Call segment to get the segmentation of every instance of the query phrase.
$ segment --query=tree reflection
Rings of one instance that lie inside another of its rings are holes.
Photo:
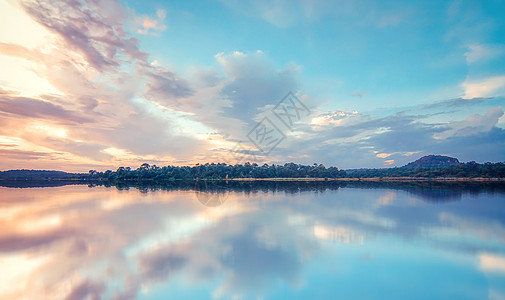
[[[292,195],[307,192],[323,193],[327,191],[334,191],[340,188],[383,189],[401,190],[412,194],[427,202],[444,202],[461,200],[462,195],[466,193],[473,195],[484,193],[495,194],[505,194],[505,183],[497,182],[431,182],[427,181],[413,182],[381,182],[361,181],[357,182],[337,181],[213,181],[201,180],[199,181],[173,181],[160,183],[138,182],[119,183],[112,185],[103,182],[83,183],[91,188],[99,186],[114,187],[120,190],[127,190],[133,188],[145,193],[161,190],[166,191],[194,191],[202,204],[210,207],[218,206],[226,201],[227,193],[232,192],[241,192],[246,194],[254,194],[260,192],[284,193]],[[21,181],[12,181],[10,182],[0,182],[0,186],[15,188],[50,187],[81,184],[70,181],[25,182]]]

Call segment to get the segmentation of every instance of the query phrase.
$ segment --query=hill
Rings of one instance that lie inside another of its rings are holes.
[[[0,180],[59,180],[70,179],[76,176],[72,173],[68,173],[61,171],[37,170],[10,170],[6,171],[0,172]]]
[[[421,158],[404,166],[406,168],[436,168],[452,166],[461,164],[460,163],[458,159],[446,156],[438,155],[429,155],[427,156],[421,157]]]

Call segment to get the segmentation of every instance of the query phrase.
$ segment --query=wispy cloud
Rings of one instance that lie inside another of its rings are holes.
[[[154,32],[159,31],[163,31],[167,29],[167,26],[164,24],[166,16],[166,11],[162,9],[158,9],[156,12],[156,18],[152,18],[148,16],[138,16],[136,19],[137,23],[139,23],[141,27],[141,28],[137,30],[137,33],[144,34],[151,34]]]
[[[48,119],[59,120],[63,122],[67,122],[80,124],[93,122],[90,118],[84,116],[79,112],[70,111],[60,106],[51,103],[51,102],[22,97],[0,95],[0,112],[8,113],[20,117],[25,117],[43,119]]]
[[[487,45],[473,44],[468,46],[469,51],[465,53],[466,60],[468,64],[471,64],[479,62],[483,62],[491,59],[497,56],[502,55],[505,51],[505,46],[501,45]]]
[[[379,9],[376,4],[369,1],[341,1],[337,2],[329,1],[305,1],[301,0],[289,1],[284,0],[266,1],[250,1],[220,0],[226,6],[242,14],[260,18],[276,27],[284,29],[307,23],[317,23],[319,19],[327,17],[340,17],[345,18],[349,16],[359,16],[359,23],[381,28],[394,27],[406,21],[413,13],[412,9],[400,5],[392,9]]]

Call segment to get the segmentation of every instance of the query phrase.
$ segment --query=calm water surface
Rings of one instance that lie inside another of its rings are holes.
[[[311,185],[281,184],[232,188],[224,184],[216,187],[203,186],[163,189],[72,186],[24,188],[0,187],[0,299],[264,299],[505,299],[505,196],[503,187],[486,188],[397,186],[365,186]]]

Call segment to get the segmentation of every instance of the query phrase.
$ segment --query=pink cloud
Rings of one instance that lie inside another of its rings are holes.
[[[148,34],[152,32],[153,31],[162,31],[166,29],[167,27],[164,23],[164,21],[166,17],[166,11],[161,9],[159,9],[156,14],[156,18],[155,19],[147,16],[142,16],[137,18],[137,22],[143,27],[139,29],[138,28],[137,33],[142,34]]]
[[[385,160],[384,163],[386,165],[392,165],[396,162],[393,160]]]

